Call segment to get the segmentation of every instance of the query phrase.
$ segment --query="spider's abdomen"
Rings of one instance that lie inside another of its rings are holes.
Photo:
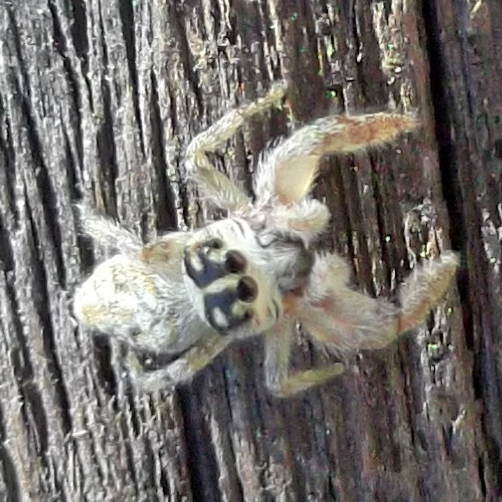
[[[174,269],[168,278],[155,273],[141,259],[119,254],[98,265],[91,276],[77,289],[74,299],[74,312],[78,320],[87,327],[119,338],[132,346],[157,352],[174,353],[186,350],[205,334],[205,326],[191,305],[180,272]]]

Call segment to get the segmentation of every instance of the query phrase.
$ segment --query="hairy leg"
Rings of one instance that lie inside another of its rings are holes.
[[[141,240],[134,234],[118,224],[108,217],[106,217],[91,209],[83,205],[74,205],[77,215],[77,223],[79,233],[92,239],[98,245],[108,249],[114,249],[118,250],[124,254],[135,254],[139,252],[142,246]]]
[[[258,167],[255,182],[255,192],[258,196],[258,204],[268,204],[275,198],[284,205],[297,203],[310,192],[317,173],[320,158],[327,153],[352,153],[372,147],[380,146],[393,140],[401,133],[415,129],[418,123],[413,116],[393,113],[377,113],[357,116],[338,115],[325,117],[314,121],[296,131],[268,153]]]
[[[399,293],[401,307],[399,317],[398,334],[413,328],[422,322],[429,311],[445,294],[459,266],[459,256],[452,251],[443,253],[440,257],[425,264],[424,266],[416,268],[404,282],[401,287]]]
[[[384,347],[397,338],[399,334],[415,327],[422,322],[429,311],[445,294],[458,267],[458,258],[455,253],[447,252],[436,259],[415,270],[402,285],[400,291],[400,308],[382,299],[375,299],[346,287],[346,271],[340,267],[340,258],[334,255],[317,260],[310,283],[303,297],[290,296],[286,298],[286,309],[292,312],[313,336],[323,342],[331,344],[342,352],[361,349],[376,349]]]
[[[245,211],[250,203],[249,198],[240,190],[222,173],[216,170],[209,160],[206,154],[214,152],[236,133],[246,120],[269,109],[283,98],[286,92],[286,83],[280,82],[272,86],[267,95],[252,102],[230,111],[217,121],[210,128],[196,136],[188,146],[186,154],[186,161],[190,175],[202,186],[205,191],[206,196],[210,197],[220,207],[232,211]]]
[[[269,227],[294,234],[300,238],[304,243],[308,244],[325,231],[330,218],[330,214],[326,205],[315,199],[305,198],[296,203],[285,205],[277,205],[261,210],[267,212],[267,220]]]
[[[285,316],[266,334],[265,341],[265,379],[267,388],[278,397],[286,397],[306,390],[310,388],[321,384],[333,377],[340,374],[345,370],[345,366],[341,363],[335,363],[291,374],[289,374],[291,343],[294,333],[295,321],[293,317]]]
[[[207,335],[180,357],[163,367],[154,371],[144,372],[142,367],[135,355],[131,353],[128,362],[129,370],[135,387],[140,391],[153,392],[174,387],[176,384],[186,382],[193,378],[196,374],[214,360],[231,342],[231,337],[225,338],[214,332]]]

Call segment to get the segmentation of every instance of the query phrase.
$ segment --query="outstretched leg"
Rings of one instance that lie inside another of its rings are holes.
[[[240,190],[222,173],[218,171],[211,163],[206,154],[214,152],[236,133],[239,128],[251,117],[267,110],[282,99],[286,92],[286,84],[282,82],[273,85],[266,96],[228,112],[208,129],[195,137],[187,148],[186,157],[187,166],[189,173],[204,189],[206,196],[210,197],[219,207],[232,211],[245,211],[250,203],[249,198]]]
[[[336,363],[288,375],[292,339],[296,318],[317,339],[333,346],[343,354],[354,350],[383,348],[394,340],[401,333],[418,325],[433,305],[438,302],[445,293],[458,266],[458,258],[455,253],[449,252],[414,272],[404,283],[400,292],[401,308],[382,300],[372,298],[350,289],[346,285],[349,274],[347,266],[339,256],[333,255],[319,260],[314,270],[309,287],[302,297],[289,293],[284,300],[284,316],[266,335],[265,377],[267,388],[278,397],[289,396],[321,384],[346,370],[344,364]]]
[[[91,238],[98,246],[102,246],[106,249],[114,249],[119,250],[124,254],[136,254],[141,250],[142,244],[141,240],[135,235],[109,218],[104,216],[82,204],[78,204],[74,206],[76,212],[78,229],[80,234]]]
[[[143,368],[134,354],[129,355],[129,369],[134,385],[138,390],[148,392],[154,392],[174,387],[176,384],[186,382],[193,378],[196,374],[210,363],[228,346],[231,341],[230,337],[226,338],[221,336],[215,332],[206,336],[184,354],[170,363],[163,367],[154,371],[144,372]]]
[[[294,334],[295,321],[293,317],[285,316],[266,334],[265,341],[265,379],[267,388],[278,397],[286,397],[309,389],[314,386],[320,385],[331,378],[344,372],[346,367],[341,363],[335,363],[329,364],[316,368],[289,374],[289,370],[291,346],[291,341]]]
[[[401,307],[400,311],[398,329],[398,334],[402,333],[415,327],[422,322],[429,311],[445,294],[456,272],[459,265],[459,258],[457,254],[451,251],[442,254],[439,258],[432,261],[421,267],[416,268],[404,282],[400,288],[399,295]]]
[[[413,116],[394,113],[377,113],[357,116],[349,116],[343,115],[323,117],[299,129],[268,153],[258,166],[255,181],[255,192],[258,197],[258,204],[268,204],[275,199],[284,205],[297,203],[310,192],[317,173],[320,158],[327,153],[352,153],[374,147],[380,146],[393,140],[401,133],[415,129],[418,123]]]
[[[375,299],[347,287],[342,279],[347,275],[340,267],[340,258],[334,255],[321,259],[315,264],[310,283],[303,297],[290,296],[286,298],[285,309],[293,313],[313,336],[325,343],[333,344],[340,352],[362,349],[374,349],[383,348],[397,338],[399,334],[415,327],[422,322],[429,311],[445,294],[458,267],[458,256],[452,252],[447,252],[424,266],[416,269],[406,280],[400,290],[400,308],[382,299]]]

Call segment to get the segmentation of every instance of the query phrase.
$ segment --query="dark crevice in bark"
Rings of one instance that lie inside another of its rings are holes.
[[[73,21],[71,25],[72,38],[76,53],[82,64],[83,75],[85,75],[88,70],[88,63],[89,41],[87,35],[88,24],[87,24],[85,0],[73,0],[71,1],[73,16]]]
[[[345,230],[346,239],[348,251],[348,256],[351,264],[354,264],[355,252],[355,248],[353,240],[353,230],[350,219],[348,215],[348,202],[347,197],[351,196],[347,194],[344,184],[343,168],[337,160],[333,159],[328,162],[333,165],[334,169],[331,170],[335,185],[337,186],[337,190],[339,197],[340,210],[338,212],[337,216],[344,219],[338,226]],[[353,272],[353,267],[350,268]]]
[[[49,281],[47,275],[44,265],[43,260],[39,254],[43,248],[33,217],[31,206],[27,200],[26,207],[29,233],[32,261],[32,267],[33,275],[32,280],[34,301],[41,324],[45,328],[42,330],[44,354],[48,370],[51,375],[51,381],[55,387],[57,397],[60,409],[61,419],[64,435],[69,434],[72,429],[72,421],[70,413],[70,406],[64,383],[64,376],[59,362],[57,356],[57,351],[51,316],[50,293],[47,287]]]
[[[99,384],[101,385],[108,396],[112,397],[117,395],[117,389],[118,385],[112,363],[112,350],[109,339],[104,335],[97,333],[92,334],[94,359],[96,363],[96,372]]]
[[[176,166],[177,180],[179,203],[181,206],[181,212],[184,224],[188,226],[194,223],[190,221],[190,211],[189,213],[190,202],[188,192],[188,182],[182,178],[183,173],[186,173],[185,169],[180,168],[180,164],[184,162],[184,158],[178,154],[176,157],[171,159],[176,161]],[[170,118],[173,136],[175,136],[181,132],[178,120],[177,101],[177,93],[168,82],[167,87],[169,98],[170,112],[169,116]],[[177,224],[180,225],[176,214],[172,217],[176,218]],[[177,209],[173,202],[173,206],[175,213]]]
[[[106,207],[110,215],[117,219],[118,217],[116,180],[118,176],[118,169],[116,159],[116,149],[113,130],[113,120],[109,84],[104,80],[102,84],[103,109],[104,119],[97,133],[97,149],[100,162],[100,168],[99,172],[101,179],[100,187],[102,188],[102,197]]]
[[[327,486],[327,500],[331,502],[336,502],[342,500],[340,496],[339,491],[336,485],[337,483],[335,478],[331,475],[330,475],[328,479]]]
[[[72,95],[73,101],[71,108],[71,116],[75,118],[76,123],[73,131],[75,138],[78,155],[81,164],[83,164],[83,148],[81,130],[82,132],[82,118],[81,113],[82,99],[78,79],[72,64],[71,60],[67,55],[67,46],[68,42],[65,37],[61,28],[61,23],[55,6],[49,1],[48,6],[52,17],[53,25],[53,34],[54,46],[62,59],[64,68]],[[63,119],[60,124],[64,124]]]
[[[56,223],[58,220],[56,201],[54,195],[47,168],[43,158],[43,149],[33,117],[31,105],[30,79],[25,65],[23,61],[20,35],[17,28],[13,13],[9,10],[9,15],[10,25],[15,43],[18,62],[22,78],[22,86],[18,79],[14,78],[12,80],[14,88],[19,100],[18,103],[22,112],[25,124],[26,132],[34,165],[38,167],[37,176],[37,182],[40,192],[41,197],[44,202],[43,208],[45,219],[53,245],[53,249],[56,257],[59,283],[64,288],[66,284],[65,270],[64,263],[62,256],[61,236],[59,227]]]
[[[410,443],[414,451],[418,450],[420,443],[420,438],[417,437],[417,430],[418,428],[416,416],[417,416],[416,409],[421,405],[416,403],[415,394],[412,381],[413,377],[409,369],[411,365],[409,361],[413,357],[409,339],[401,343],[398,349],[399,357],[397,358],[399,365],[400,374],[402,375],[403,383],[403,390],[406,421],[408,425],[407,430],[410,435]]]
[[[125,395],[130,411],[129,423],[131,426],[132,430],[131,434],[136,437],[139,437],[141,434],[141,410],[137,408],[135,402],[135,398],[132,384],[129,384],[125,390]],[[131,350],[127,347],[125,347],[124,355],[122,357],[125,362],[127,359],[127,350]],[[126,371],[129,368],[125,368]]]
[[[132,98],[135,116],[140,135],[139,136],[142,154],[145,155],[144,135],[143,134],[139,98],[138,75],[136,60],[135,35],[134,29],[135,23],[133,6],[131,0],[122,0],[118,3],[119,9],[119,13],[121,20],[122,33],[125,43],[126,54],[130,81],[132,90]]]
[[[213,29],[211,34],[206,33],[206,38],[211,39],[217,42],[219,38],[219,28],[221,24],[222,17],[222,13],[220,7],[220,2],[213,2],[211,8],[212,27]],[[227,8],[231,9],[230,4]]]
[[[209,439],[211,435],[207,427],[207,423],[204,419],[206,415],[202,413],[203,407],[203,402],[200,395],[200,377],[195,378],[189,389],[185,387],[179,390],[179,401],[184,422],[183,427],[187,456],[187,463],[192,496],[194,501],[221,502],[221,495],[219,491],[214,489],[218,484],[218,474],[216,470],[217,463],[214,450],[210,446]]]
[[[12,271],[12,278],[6,282],[6,291],[13,314],[14,333],[10,335],[16,338],[16,343],[10,349],[11,362],[18,385],[18,389],[22,405],[20,410],[24,424],[34,424],[37,430],[33,432],[32,438],[38,453],[45,452],[47,447],[47,436],[46,419],[41,399],[33,382],[34,374],[30,360],[28,346],[20,316],[21,312],[16,293],[17,279],[23,280],[16,275],[20,272],[15,269],[14,251],[10,245],[11,241],[0,215],[0,234],[2,238],[0,242],[0,259],[4,264],[5,270]],[[30,417],[30,411],[33,411],[34,421]],[[30,425],[27,425],[29,436],[30,434]]]
[[[9,280],[7,276],[10,272],[14,272],[14,251],[12,248],[10,240],[10,236],[5,225],[2,212],[0,212],[0,255],[1,271],[6,277],[7,294],[11,300],[16,301],[15,289],[14,288],[11,280]],[[17,309],[12,311],[17,313]],[[13,318],[17,320],[17,317]]]
[[[148,474],[148,483],[153,490],[158,488],[156,481],[156,469],[155,465],[156,463],[155,456],[153,451],[149,440],[145,437],[143,442],[145,453],[143,468]],[[160,486],[164,495],[167,496],[169,495],[169,489],[168,482],[165,476],[163,467],[160,470]],[[152,491],[147,485],[146,490],[139,491],[141,495],[145,491]],[[159,500],[156,495],[154,500]]]
[[[21,80],[25,87],[24,89],[27,99],[31,99],[31,89],[29,76],[27,66],[25,63],[22,53],[22,38],[16,21],[14,12],[10,9],[7,9],[9,20],[9,27],[11,35],[10,40],[14,41],[15,50],[18,64],[16,69],[22,78]],[[15,76],[16,81],[18,76]]]
[[[226,431],[225,431],[228,436],[226,443],[232,462],[226,467],[232,469],[231,477],[235,482],[233,486],[237,491],[237,496],[236,501],[244,500],[244,491],[241,480],[236,469],[236,465],[237,453],[235,449],[234,444],[230,436],[233,425],[229,419],[228,427]],[[225,394],[224,402],[230,416],[231,410],[232,396],[231,398],[232,390],[228,384],[228,379],[224,378],[225,383],[222,388]],[[226,377],[225,372],[224,375]]]
[[[26,424],[32,424],[34,428],[28,425],[28,434],[33,442],[33,446],[35,446],[36,454],[40,459],[45,468],[48,468],[47,463],[47,456],[49,433],[47,423],[47,417],[45,411],[44,403],[39,390],[33,380],[33,372],[31,363],[25,361],[25,367],[26,371],[23,379],[24,381],[22,394],[23,398],[23,418]]]
[[[9,498],[13,502],[22,502],[21,493],[15,463],[6,447],[6,443],[12,439],[7,436],[5,425],[6,414],[0,402],[0,463],[2,475],[2,480],[8,490]],[[0,261],[4,266],[7,259],[6,253],[3,248],[7,245],[3,243],[3,237],[0,241]],[[0,214],[0,235],[5,237],[5,235]],[[7,297],[11,296],[8,294],[9,288],[12,292],[12,288],[6,280],[7,290]],[[8,408],[7,413],[11,412]],[[17,321],[14,317],[14,323]],[[8,301],[12,301],[10,297]]]
[[[185,76],[190,84],[191,90],[195,97],[199,115],[203,114],[204,108],[199,79],[197,73],[194,69],[196,67],[187,39],[187,35],[185,29],[185,24],[184,19],[185,13],[179,12],[176,7],[176,2],[168,3],[168,7],[167,7],[171,23],[176,35],[176,39],[179,45],[180,55],[181,62],[184,70]]]
[[[88,25],[86,14],[86,0],[72,0],[73,20],[71,24],[71,31],[76,54],[81,64],[81,74],[87,88],[89,99],[89,104],[92,112],[93,110],[92,85],[89,76],[89,40],[87,35]]]
[[[307,34],[302,30],[303,22],[306,26],[313,21],[306,17],[306,13],[299,10],[297,4],[289,1],[280,1],[277,10],[281,31],[282,43],[286,53],[281,55],[281,66],[283,73],[283,77],[290,85],[288,92],[288,101],[295,118],[299,123],[303,123],[323,115],[328,107],[328,101],[324,91],[323,83],[319,72],[318,58],[316,51],[312,52],[312,40],[306,40]],[[308,93],[299,91],[301,88],[310,89]],[[315,33],[314,28],[309,28],[310,32]]]
[[[161,115],[158,104],[159,100],[157,79],[154,72],[151,72],[151,86],[152,92],[150,104],[150,122],[152,134],[151,142],[153,167],[156,173],[158,182],[158,192],[153,195],[156,203],[155,210],[157,217],[157,230],[167,231],[168,230],[172,231],[178,228],[177,214],[175,204],[175,196],[167,175],[167,165],[164,150],[164,144],[166,143]],[[173,125],[173,130],[176,131],[176,121],[175,106],[171,106],[171,121]]]
[[[487,490],[485,480],[485,472],[484,461],[482,457],[478,457],[478,475],[480,482],[480,488],[482,492],[483,496],[485,500],[487,495]]]
[[[267,45],[271,48],[275,48],[277,44],[273,22],[270,10],[270,6],[268,2],[264,2],[262,1],[260,5],[263,28]],[[272,71],[272,76],[273,80],[279,80],[280,76],[280,62],[272,59],[268,62],[271,67]],[[237,34],[234,31],[233,35],[235,41]]]
[[[387,243],[387,224],[385,218],[385,197],[383,193],[384,190],[382,186],[387,180],[382,179],[382,174],[372,161],[371,163],[372,171],[373,192],[375,201],[376,218],[378,229],[378,233],[381,252],[381,257],[385,267],[385,288],[388,288],[392,281],[392,264],[394,263],[392,260],[392,254]],[[375,295],[374,287],[372,285],[371,294]],[[370,281],[372,277],[372,272],[369,271]]]
[[[12,131],[11,124],[6,112],[3,100],[0,95],[0,127],[4,125],[5,136],[0,130],[0,139],[1,165],[3,165],[7,183],[5,187],[7,198],[8,208],[13,217],[15,224],[17,225],[19,221],[19,211],[17,207],[16,200],[15,188],[17,177],[17,171],[15,153],[14,147],[12,143]],[[2,239],[0,239],[0,248],[1,244]]]
[[[374,31],[371,27],[366,25],[366,6],[358,2],[354,2],[354,15],[353,34],[356,45],[356,58],[360,56],[360,62],[357,58],[355,66],[357,74],[357,79],[363,101],[361,104],[370,109],[375,106],[378,110],[386,107],[388,103],[388,92],[385,84],[386,80],[382,72],[381,61],[370,56],[379,52],[378,43]]]
[[[349,219],[347,234],[350,240],[350,245],[354,257],[357,256],[360,286],[361,284],[371,296],[376,294],[373,278],[372,264],[367,237],[364,232],[364,227],[360,224],[365,220],[361,206],[361,199],[359,195],[358,178],[357,180],[358,173],[353,170],[353,166],[357,164],[357,160],[351,159],[349,165],[345,168],[340,169],[341,175],[345,180],[343,192],[344,198],[344,206],[348,208]],[[377,201],[377,211],[379,208],[379,201],[378,197],[379,193],[376,193]],[[357,242],[354,242],[354,234],[355,234]],[[384,241],[380,240],[382,247]],[[378,225],[381,225],[381,220]]]
[[[77,168],[74,157],[72,151],[70,141],[67,134],[66,130],[63,131],[64,141],[64,150],[66,154],[66,160],[65,164],[66,168],[66,174],[68,182],[68,188],[70,196],[71,201],[75,203],[83,199],[84,193],[79,179],[77,175]]]
[[[10,438],[7,437],[4,425],[5,415],[4,410],[0,404],[0,466],[2,474],[2,480],[6,487],[9,496],[8,501],[11,502],[22,502],[21,490],[19,483],[15,462],[12,458],[5,445]],[[1,493],[0,494],[0,499],[4,500]]]
[[[492,331],[495,324],[489,307],[488,288],[486,277],[488,273],[482,248],[481,225],[478,214],[474,206],[475,201],[474,184],[467,166],[457,165],[461,160],[455,155],[459,149],[455,148],[451,134],[451,130],[457,130],[457,124],[461,119],[455,116],[455,101],[448,90],[448,83],[452,81],[442,39],[436,4],[431,0],[423,0],[423,12],[430,66],[431,95],[435,114],[436,133],[443,187],[443,192],[450,218],[450,237],[453,249],[461,250],[464,268],[458,282],[464,325],[468,347],[473,350],[478,346],[479,356],[475,361],[473,376],[473,385],[476,397],[482,399],[486,407],[486,414],[482,424],[490,467],[494,480],[494,489],[499,496],[502,492],[502,439],[500,435],[501,414],[498,407],[501,393],[497,380],[497,373],[492,351]],[[475,105],[469,91],[469,86],[465,86],[467,111],[468,117],[473,117]],[[472,80],[462,59],[462,71],[467,82]],[[465,35],[460,27],[457,34],[461,42]],[[466,258],[476,263],[471,270],[466,270],[466,266],[471,264]],[[473,304],[478,304],[481,310],[475,313],[472,309]],[[464,43],[462,58],[469,57]],[[474,338],[476,331],[480,332],[480,339],[477,343]],[[478,322],[473,321],[477,313]],[[470,227],[466,227],[466,222],[470,223]],[[478,331],[476,324],[482,329]],[[449,108],[444,105],[450,103]]]
[[[423,10],[426,39],[430,70],[430,81],[431,95],[435,116],[436,135],[444,198],[448,209],[450,224],[450,237],[453,249],[461,251],[464,267],[467,250],[468,236],[463,217],[462,208],[464,204],[457,167],[456,153],[451,135],[452,119],[445,106],[449,101],[449,95],[446,85],[448,77],[447,65],[441,42],[441,35],[434,0],[423,0]],[[470,350],[475,345],[472,336],[474,331],[472,316],[469,306],[469,278],[467,273],[463,274],[458,284],[463,310],[464,324],[467,340]]]
[[[96,134],[97,150],[100,161],[100,169],[99,169],[101,196],[105,206],[109,212],[114,218],[118,218],[117,197],[117,188],[115,182],[118,176],[118,171],[116,159],[116,150],[114,138],[111,90],[110,89],[108,70],[109,59],[106,43],[104,22],[100,9],[99,16],[99,27],[101,46],[103,57],[102,65],[103,73],[101,84],[103,107],[103,119],[99,128]]]
[[[179,199],[181,204],[181,208],[183,219],[183,223],[188,227],[193,227],[197,222],[198,215],[200,214],[200,199],[191,202],[189,194],[189,182],[183,180],[182,175],[179,176],[178,191]],[[190,207],[192,204],[197,206],[197,216],[192,220],[190,213]],[[184,161],[181,159],[178,163],[176,170],[177,173],[182,173],[186,170],[180,168],[180,163]]]
[[[52,245],[52,249],[55,257],[58,281],[62,288],[66,288],[66,270],[62,253],[62,240],[61,229],[58,223],[58,202],[52,184],[52,180],[45,162],[43,156],[44,151],[33,115],[30,103],[18,87],[17,91],[21,97],[21,108],[24,118],[27,136],[30,147],[30,151],[35,171],[36,182],[39,195],[42,202],[42,208],[45,222]]]
[[[234,8],[231,19],[232,26],[231,32],[240,34],[239,53],[239,64],[237,68],[237,80],[242,87],[245,101],[249,102],[257,97],[257,80],[268,83],[268,73],[265,63],[262,19],[261,19],[257,3],[244,1],[238,1]],[[265,147],[265,141],[263,130],[264,114],[256,116],[247,121],[246,126],[236,133],[234,143],[234,159],[235,165],[230,165],[226,161],[226,171],[243,189],[246,194],[253,198],[252,172],[255,167],[261,153]],[[253,155],[250,161],[249,152]]]
[[[169,496],[170,492],[170,486],[168,478],[166,474],[166,470],[167,469],[164,468],[160,469],[160,486],[162,489],[163,494],[167,497]]]
[[[130,439],[130,431],[127,422],[129,417],[126,417],[126,412],[121,414],[120,422],[120,426],[122,430],[123,445],[124,449],[125,457],[125,465],[127,465],[127,471],[130,477],[130,481],[131,481],[134,487],[136,497],[140,498],[141,492],[141,488],[139,485],[136,471],[135,466],[134,454]],[[148,469],[149,473],[153,469]],[[154,466],[151,464],[151,468]]]

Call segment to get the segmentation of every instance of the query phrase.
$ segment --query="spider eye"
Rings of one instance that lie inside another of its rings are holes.
[[[229,273],[239,273],[244,272],[248,261],[246,259],[240,252],[233,250],[226,252],[225,266],[224,264],[225,268]]]
[[[258,292],[258,286],[255,280],[248,276],[244,276],[239,280],[236,293],[239,300],[244,302],[249,303],[256,299]]]
[[[222,240],[217,238],[213,238],[205,242],[204,245],[205,248],[214,249],[222,249],[223,245],[223,241]]]
[[[245,322],[250,320],[253,316],[253,312],[250,310],[246,310],[242,317],[243,321]]]

